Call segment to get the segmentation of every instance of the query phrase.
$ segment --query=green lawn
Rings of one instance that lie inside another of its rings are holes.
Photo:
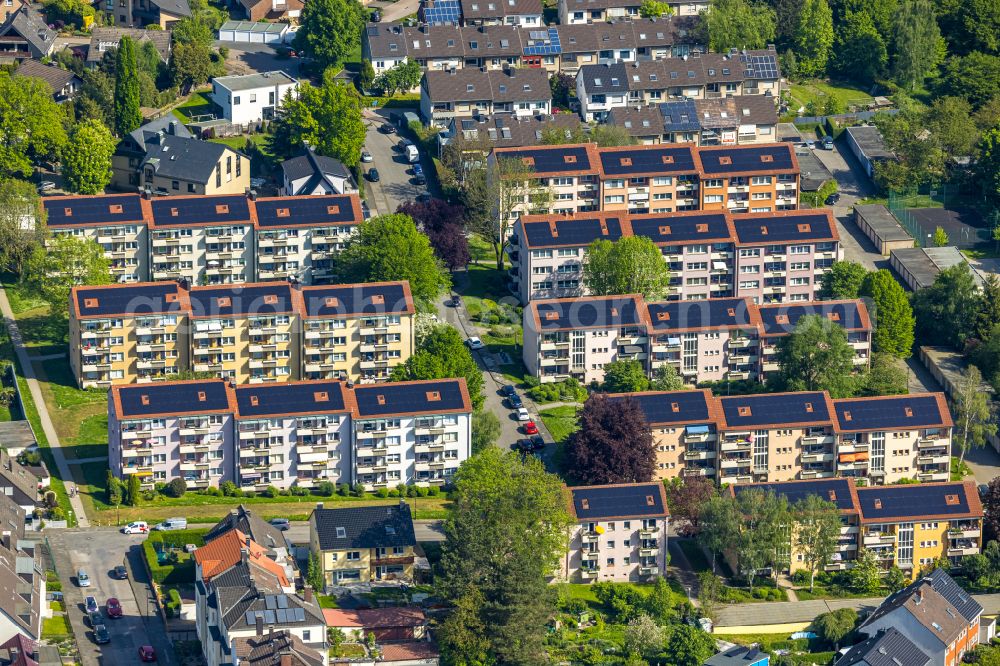
[[[212,100],[210,96],[210,91],[193,93],[188,100],[172,111],[179,119],[185,123],[193,122],[195,116],[211,114],[216,112],[218,108]]]
[[[68,618],[64,615],[58,615],[51,618],[47,618],[43,619],[42,628],[42,638],[52,640],[57,640],[66,638],[72,635],[72,630]]]
[[[794,112],[800,106],[804,107],[811,101],[822,109],[822,104],[827,97],[832,97],[838,100],[840,106],[846,111],[851,105],[862,106],[874,102],[873,98],[864,90],[856,87],[851,84],[826,82],[817,80],[807,82],[790,84],[791,107]]]
[[[45,307],[45,302],[31,294],[30,290],[23,287],[15,282],[4,280],[3,285],[5,289],[10,306],[15,316],[34,309]]]
[[[577,407],[567,405],[539,411],[540,417],[556,443],[562,442],[573,432],[578,428],[576,419]]]

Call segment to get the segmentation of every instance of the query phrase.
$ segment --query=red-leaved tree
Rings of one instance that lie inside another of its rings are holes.
[[[459,205],[452,205],[441,199],[434,198],[424,202],[407,201],[399,206],[397,212],[410,216],[421,231],[427,235],[435,252],[450,270],[454,270],[465,267],[470,260],[468,241],[462,225],[466,209]]]
[[[594,394],[588,399],[579,413],[579,429],[568,439],[567,452],[568,472],[581,483],[595,485],[620,483],[649,482],[653,477],[655,466],[655,453],[652,435],[638,402],[630,398],[610,400],[603,394]]]

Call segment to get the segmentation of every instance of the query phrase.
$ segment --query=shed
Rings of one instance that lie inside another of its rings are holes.
[[[281,44],[291,26],[287,23],[274,23],[243,21],[226,21],[219,30],[219,40],[225,42],[265,44]]]
[[[893,249],[913,248],[914,240],[910,235],[899,223],[886,206],[879,204],[868,204],[864,205],[856,205],[854,209],[855,223],[859,228],[874,244],[882,256],[888,256]]]

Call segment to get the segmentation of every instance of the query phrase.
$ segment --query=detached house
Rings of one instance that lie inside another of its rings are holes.
[[[171,32],[163,30],[147,30],[140,28],[108,27],[93,27],[91,31],[91,39],[87,54],[86,67],[96,67],[101,61],[106,53],[117,48],[123,36],[128,36],[141,47],[146,41],[153,44],[164,63],[169,62],[171,51]]]
[[[212,80],[214,102],[222,109],[222,117],[235,125],[248,126],[274,119],[288,93],[295,95],[299,82],[281,70],[251,74],[217,77]]]
[[[60,103],[72,99],[82,86],[82,79],[72,72],[53,65],[46,65],[36,60],[23,60],[15,72],[15,75],[40,79],[50,87],[54,101]]]
[[[425,73],[420,86],[421,97],[420,104],[422,114],[428,123],[444,126],[454,117],[470,117],[477,113],[509,113],[518,116],[531,116],[541,113],[546,114],[551,112],[551,92],[546,71],[538,69],[509,69],[502,71],[475,69],[463,69],[446,71],[429,71]]]
[[[57,35],[56,31],[49,28],[41,14],[26,2],[15,0],[19,6],[11,11],[9,6],[5,8],[5,19],[0,25],[0,62],[19,62],[29,59],[40,60],[51,55],[53,51]]]

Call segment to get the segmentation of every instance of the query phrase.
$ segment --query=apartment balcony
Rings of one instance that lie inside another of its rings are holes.
[[[190,453],[191,454],[208,452],[211,448],[211,444],[207,442],[200,442],[198,443],[182,443],[179,447],[179,452],[182,454]],[[221,445],[221,442],[216,443]]]
[[[598,543],[599,539],[599,534],[591,532],[586,532],[581,535],[581,542],[587,544],[594,544]]]
[[[201,330],[203,331],[196,330],[193,335],[194,340],[205,340],[209,339],[222,337],[224,334],[223,330],[220,328],[217,330]]]
[[[591,580],[596,578],[599,572],[599,568],[595,567],[593,568],[580,569],[580,575],[582,579],[587,580]]]
[[[939,471],[932,471],[918,472],[917,476],[918,480],[922,482],[943,481],[947,481],[951,478],[949,472],[945,470],[941,470]]]
[[[958,538],[979,538],[982,534],[980,527],[968,527],[964,528],[955,528],[949,529],[947,534],[949,538],[953,539]]]
[[[972,546],[954,547],[948,547],[947,553],[949,557],[954,557],[978,554],[980,551],[979,545],[970,545]]]
[[[810,453],[803,452],[801,455],[801,463],[830,462],[834,460],[834,456],[833,452],[823,451],[821,452],[808,452]]]
[[[719,462],[721,468],[725,469],[729,469],[749,466],[753,460],[748,456],[747,457],[731,458],[721,458]]]
[[[328,460],[328,452],[324,446],[323,449],[319,451],[303,452],[300,447],[298,454],[298,459],[300,463],[308,464],[315,463],[326,463]]]
[[[647,548],[639,548],[639,557],[656,557],[660,551],[659,547],[649,547]]]
[[[714,449],[699,449],[695,450],[689,450],[684,453],[684,460],[707,460],[715,458],[717,454]]]
[[[920,465],[934,465],[941,464],[946,465],[950,464],[950,456],[946,454],[942,453],[941,454],[919,455],[916,462]]]
[[[859,443],[841,442],[838,447],[838,453],[843,453],[847,454],[850,453],[869,452],[869,443]]]
[[[942,447],[946,448],[950,448],[950,438],[944,437],[933,437],[931,438],[925,438],[919,439],[917,443],[918,449],[925,449]]]
[[[728,371],[727,374],[727,378],[731,380],[746,380],[750,378],[750,371]]]
[[[684,476],[715,476],[715,469],[712,467],[689,467],[681,469],[681,474]]]
[[[762,367],[763,372],[775,372],[780,369],[779,364],[775,362],[764,362]]]
[[[892,545],[896,542],[895,534],[891,533],[869,533],[865,535],[864,534],[862,542],[864,546]]]
[[[164,359],[157,359],[155,360],[138,360],[136,365],[138,369],[144,369],[165,368],[168,364],[168,360]]]
[[[207,363],[194,363],[194,370],[197,372],[209,372],[213,371],[222,370],[224,366],[221,362],[211,362]]]
[[[364,360],[360,362],[360,367],[363,369],[367,369],[388,368],[390,364],[388,360],[376,360],[364,361]]]
[[[182,460],[180,464],[180,469],[183,471],[196,471],[209,468],[211,462],[206,458],[202,460],[192,461],[186,461]]]
[[[728,484],[749,483],[753,481],[753,477],[748,474],[742,474],[740,475],[723,475],[720,479],[720,483]]]
[[[686,433],[681,437],[681,441],[686,444],[710,442],[710,441],[714,442],[716,439],[716,434],[711,432],[700,432],[698,433]]]
[[[568,341],[554,342],[541,342],[540,347],[541,351],[548,351],[557,350],[561,348],[569,348],[569,341]]]
[[[834,476],[834,472],[827,470],[803,470],[800,474],[801,479],[815,479],[830,478]]]
[[[803,446],[826,445],[834,444],[835,439],[832,434],[824,434],[820,435],[807,435],[800,438],[800,441]]]
[[[723,440],[720,447],[723,452],[738,451],[749,451],[751,447],[751,442],[748,440]]]
[[[390,332],[388,326],[383,325],[381,326],[363,326],[359,329],[359,333],[361,336],[372,335],[383,335]]]
[[[659,538],[660,534],[660,530],[655,527],[653,528],[641,528],[639,531],[639,539],[652,539]]]

